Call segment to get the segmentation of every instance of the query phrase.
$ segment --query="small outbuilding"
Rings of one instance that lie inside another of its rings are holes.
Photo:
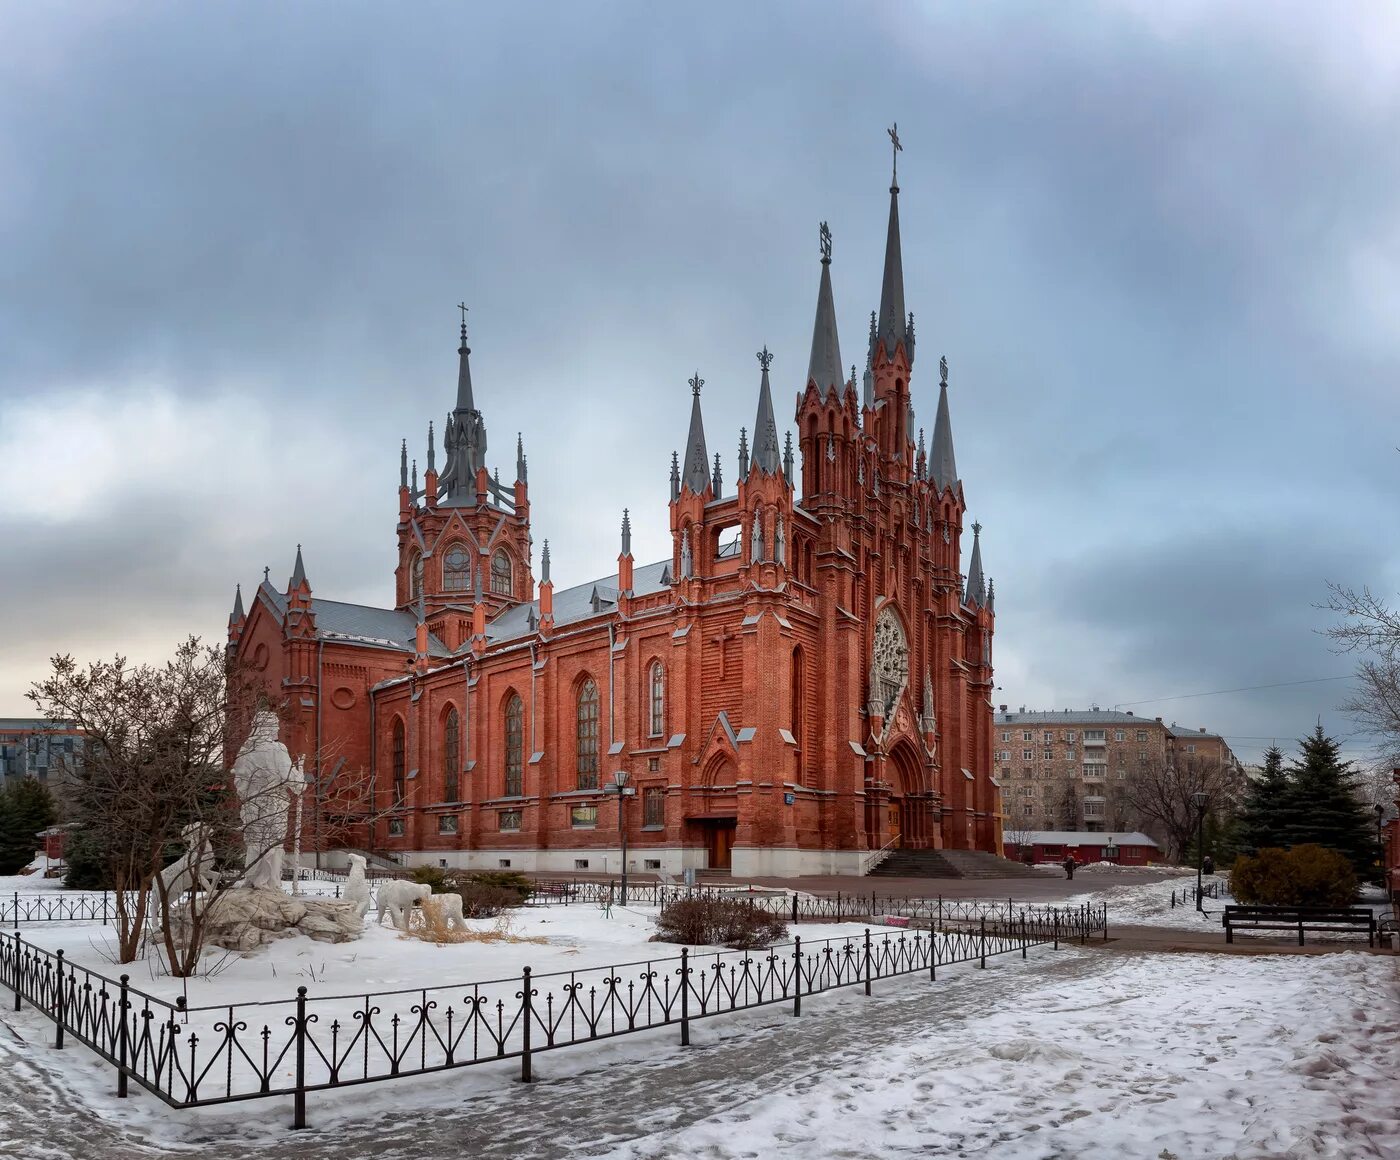
[[[1141,832],[1121,833],[1104,833],[1073,831],[1011,831],[1004,834],[1006,856],[1015,860],[1032,863],[1061,863],[1071,855],[1080,865],[1095,862],[1110,862],[1128,866],[1145,866],[1164,861],[1161,849],[1153,839]]]

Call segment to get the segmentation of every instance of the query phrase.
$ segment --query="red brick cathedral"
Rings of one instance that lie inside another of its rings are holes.
[[[625,511],[616,574],[555,591],[547,540],[535,566],[526,460],[518,442],[511,484],[488,456],[486,413],[478,404],[463,321],[455,406],[441,432],[444,456],[438,469],[431,425],[422,485],[401,451],[394,607],[366,607],[313,597],[300,552],[285,592],[263,580],[246,615],[240,592],[229,625],[229,654],[255,668],[298,714],[285,739],[323,780],[348,767],[371,770],[376,798],[362,841],[403,861],[467,867],[618,872],[624,811],[630,869],[731,868],[737,874],[859,873],[887,845],[1001,850],[1000,790],[991,775],[993,590],[984,579],[976,533],[965,578],[960,568],[965,501],[955,464],[944,360],[930,450],[913,425],[914,320],[905,310],[897,185],[892,186],[879,314],[872,314],[864,376],[842,369],[832,285],[830,235],[825,225],[809,369],[796,401],[797,449],[774,421],[768,351],[760,352],[753,438],[740,431],[737,478],[727,488],[706,440],[699,375],[693,378],[686,448],[671,460],[670,556],[638,567]]]

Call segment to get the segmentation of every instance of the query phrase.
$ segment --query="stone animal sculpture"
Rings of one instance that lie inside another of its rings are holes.
[[[353,904],[360,919],[364,918],[371,905],[371,897],[365,874],[366,860],[363,856],[349,853],[350,868],[342,895],[342,899]]]
[[[430,912],[435,925],[449,931],[457,930],[464,931],[468,929],[463,913],[463,900],[461,895],[455,892],[450,892],[431,896],[423,900],[422,905],[425,910]]]
[[[420,902],[430,897],[432,891],[428,885],[398,880],[384,882],[378,889],[377,901],[376,924],[381,923],[386,912],[390,915],[391,925],[400,930],[408,930],[409,915],[415,903]]]
[[[212,875],[214,857],[209,842],[209,830],[201,823],[192,823],[182,829],[182,839],[186,847],[186,852],[162,871],[160,876],[167,898],[174,901],[190,890],[207,891],[213,886]]]
[[[237,754],[231,769],[239,800],[245,847],[245,877],[242,885],[254,889],[280,889],[292,794],[300,794],[306,783],[301,761],[293,762],[286,746],[278,738],[279,727],[276,715],[266,708],[255,713],[249,736]]]

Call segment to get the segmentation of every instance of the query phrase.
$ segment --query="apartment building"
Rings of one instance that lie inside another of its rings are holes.
[[[72,763],[81,753],[82,734],[69,723],[48,721],[42,718],[0,718],[0,786],[6,778],[32,776],[47,782],[51,774],[56,777],[61,766]]]

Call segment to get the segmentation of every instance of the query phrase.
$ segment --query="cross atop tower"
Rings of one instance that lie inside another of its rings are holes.
[[[770,367],[773,357],[765,345],[762,351],[757,353],[757,357],[760,363],[762,370],[767,371]]]
[[[698,369],[693,376],[687,381],[691,387],[694,397],[698,398],[705,381],[698,376]]]
[[[822,221],[819,228],[820,245],[822,256],[822,263],[829,264],[831,260],[832,250],[832,236],[827,223]]]
[[[892,142],[892,186],[897,189],[897,154],[902,151],[902,146],[897,133],[897,123],[895,123],[886,131]]]
[[[464,302],[459,302],[458,307],[462,314],[461,323],[461,337],[464,343],[467,337],[466,319],[468,308]]]

